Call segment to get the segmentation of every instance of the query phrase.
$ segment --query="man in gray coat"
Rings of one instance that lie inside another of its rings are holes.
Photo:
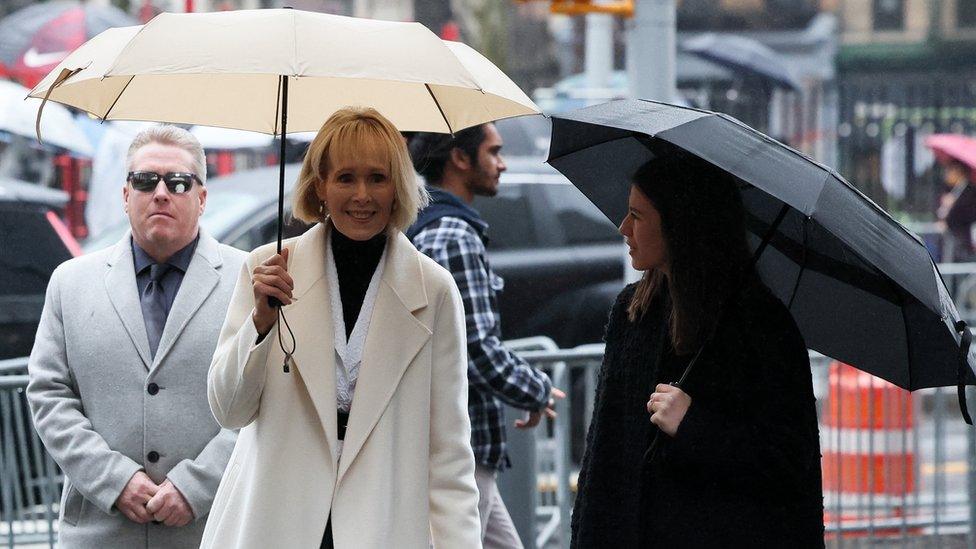
[[[47,448],[66,475],[60,506],[59,543],[67,548],[197,547],[220,479],[235,442],[235,433],[220,428],[212,416],[207,399],[207,370],[245,254],[218,242],[198,228],[198,220],[206,205],[205,158],[199,142],[186,130],[170,126],[153,126],[136,136],[127,154],[128,176],[122,193],[132,231],[113,247],[67,261],[53,272],[29,365],[30,380],[27,390],[35,425]]]

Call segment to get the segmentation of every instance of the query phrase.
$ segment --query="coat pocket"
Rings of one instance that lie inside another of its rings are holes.
[[[71,526],[76,526],[80,518],[85,503],[85,499],[75,487],[70,482],[66,482],[64,492],[61,503],[61,520],[65,523]]]

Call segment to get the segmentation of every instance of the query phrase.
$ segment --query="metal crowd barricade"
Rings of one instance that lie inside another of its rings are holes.
[[[12,546],[27,544],[34,546],[46,544],[51,547],[55,546],[57,536],[56,527],[62,479],[59,469],[45,449],[32,424],[25,394],[28,378],[26,374],[26,358],[0,361],[0,545]]]
[[[550,432],[539,431],[540,444],[552,449],[548,453],[553,462],[549,469],[540,474],[539,487],[548,497],[540,507],[536,516],[547,519],[538,529],[536,544],[537,548],[568,547],[570,536],[570,522],[577,485],[579,465],[571,459],[571,448],[573,439],[585,440],[585,434],[591,420],[597,380],[597,374],[603,358],[604,348],[603,344],[592,344],[571,349],[541,350],[522,352],[518,355],[533,365],[551,372],[554,386],[562,388],[566,393],[566,398],[556,404],[556,410],[559,415]],[[578,409],[583,424],[574,424],[570,419]]]
[[[976,431],[963,422],[957,408],[955,388],[927,389],[909,393],[863,373],[847,369],[818,353],[810,352],[811,368],[818,405],[824,470],[826,546],[830,547],[976,547]],[[527,349],[518,354],[533,365],[551,372],[555,386],[565,389],[568,397],[557,405],[559,419],[547,430],[537,429],[537,472],[540,494],[536,517],[536,548],[569,547],[569,526],[579,466],[571,454],[573,440],[584,440],[592,413],[597,374],[603,356],[603,345],[590,345],[574,349]],[[976,263],[939,265],[963,319],[976,325]],[[567,421],[573,410],[582,408],[582,421]]]
[[[817,353],[811,353],[811,367],[820,420],[824,471],[826,529],[828,547],[976,547],[976,430],[965,425],[958,413],[955,388],[925,389],[910,394],[844,369]],[[535,460],[512,459],[521,467],[535,467],[528,478],[538,504],[532,517],[536,548],[569,547],[569,528],[579,466],[578,455],[573,456],[573,442],[582,443],[591,418],[597,378],[603,354],[602,344],[561,350],[545,337],[510,342],[523,359],[550,372],[555,386],[566,390],[567,397],[555,405],[560,418],[533,430]],[[60,471],[45,450],[31,424],[24,392],[27,382],[26,358],[0,361],[0,545],[55,544],[57,508],[62,480]],[[963,319],[976,325],[976,263],[939,265]]]
[[[497,477],[498,488],[526,549],[536,549],[544,546],[547,531],[558,526],[560,522],[558,506],[552,503],[552,491],[546,484],[557,480],[560,476],[555,453],[560,449],[555,443],[559,439],[547,436],[551,424],[543,422],[534,428],[524,431],[507,429],[507,444],[512,466]],[[505,342],[508,348],[520,353],[536,351],[551,352],[558,350],[558,345],[548,337],[539,336]],[[527,413],[508,406],[505,413],[507,425],[511,425],[513,418],[523,416]],[[556,372],[549,371],[555,387],[559,387]],[[537,537],[536,530],[544,532]]]
[[[965,425],[956,410],[954,389],[930,389],[912,393],[888,386],[882,396],[866,390],[839,396],[837,366],[828,358],[811,351],[811,366],[821,425],[821,447],[827,461],[832,453],[837,465],[825,471],[825,522],[828,547],[975,547],[970,536],[974,498],[973,484],[968,480],[974,469],[973,430]],[[538,483],[540,494],[536,528],[536,548],[569,547],[569,526],[579,464],[570,458],[573,437],[584,437],[591,415],[597,375],[603,353],[602,345],[589,345],[582,348],[520,352],[520,356],[535,366],[551,371],[555,386],[567,388],[567,398],[556,406],[560,417],[549,431],[538,429],[537,438]],[[839,403],[843,399],[843,405],[863,416],[864,429],[830,427],[830,414],[846,413]],[[898,403],[910,403],[911,428],[885,427]],[[583,424],[566,421],[572,407],[584,407]],[[856,377],[855,389],[879,388],[880,380],[866,383],[862,375]],[[577,381],[577,391],[569,384],[571,378]]]

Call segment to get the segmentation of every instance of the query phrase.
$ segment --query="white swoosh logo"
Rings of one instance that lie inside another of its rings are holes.
[[[46,53],[39,53],[35,47],[31,47],[23,56],[23,62],[26,67],[33,68],[38,68],[58,63],[64,59],[69,53],[68,51],[62,51]]]

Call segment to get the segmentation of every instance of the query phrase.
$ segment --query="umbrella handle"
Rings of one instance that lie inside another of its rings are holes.
[[[648,448],[645,452],[642,459],[643,462],[648,463],[652,460],[656,453],[660,437],[661,437],[661,432],[659,429]],[[704,344],[696,354],[686,368],[678,382],[672,382],[668,384],[680,389],[690,372],[705,346]]]
[[[968,354],[972,339],[972,335],[965,321],[961,320],[954,325],[961,336],[959,354],[959,359],[957,367],[957,394],[961,413],[965,422],[969,425],[973,425],[973,421],[969,412],[966,397],[966,371],[968,367]]]

